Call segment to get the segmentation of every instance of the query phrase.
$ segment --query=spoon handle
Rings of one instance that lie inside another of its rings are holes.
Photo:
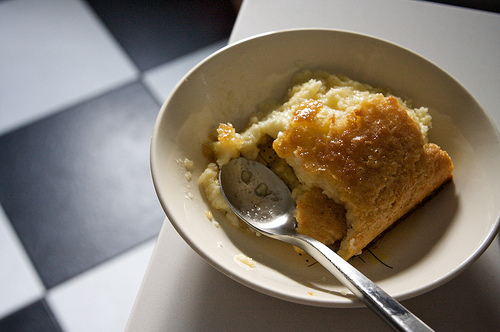
[[[291,243],[305,250],[329,271],[372,310],[377,314],[388,324],[398,331],[434,331],[398,302],[360,272],[324,244],[310,237],[300,234],[287,238],[287,242]]]

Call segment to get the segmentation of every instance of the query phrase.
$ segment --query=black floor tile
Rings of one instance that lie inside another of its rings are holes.
[[[46,303],[43,299],[32,304],[27,307],[16,312],[0,320],[0,332],[30,332],[34,331],[41,332],[46,332],[61,331],[61,329],[57,323]]]
[[[0,202],[47,288],[52,287],[156,235],[165,217],[155,196],[149,169],[149,146],[152,129],[159,107],[141,83],[137,82],[0,137]]]
[[[230,0],[148,0],[136,1],[132,0],[118,1],[86,0],[91,6],[139,68],[145,70],[210,44],[216,41],[229,37],[236,17],[236,12]]]
[[[471,0],[428,0],[428,1],[457,6],[486,11],[495,12],[500,12],[500,0],[489,0],[485,1]]]

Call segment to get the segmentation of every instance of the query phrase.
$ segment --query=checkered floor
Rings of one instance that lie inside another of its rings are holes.
[[[232,1],[179,1],[9,0],[0,2],[0,317],[0,331],[123,331],[164,217],[153,190],[149,169],[149,140],[159,107],[178,80],[195,64],[209,54],[226,45],[237,11]]]
[[[149,169],[149,140],[159,107],[179,79],[200,60],[226,44],[236,17],[238,1],[178,0],[109,1],[89,0],[0,0],[0,331],[123,331],[164,217],[153,190]]]

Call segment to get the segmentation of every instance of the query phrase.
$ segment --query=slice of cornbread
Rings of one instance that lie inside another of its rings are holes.
[[[328,197],[345,208],[346,232],[341,241],[338,254],[346,260],[354,255],[359,254],[364,247],[444,183],[452,178],[453,165],[449,155],[434,144],[426,142],[419,125],[399,103],[396,98],[376,94],[358,103],[358,107],[341,118],[318,116],[323,104],[316,100],[307,100],[295,109],[293,118],[288,129],[281,133],[272,145],[279,157],[284,158],[292,167],[300,182],[310,188],[319,188]],[[317,239],[328,244],[337,240],[330,235],[325,224],[317,222],[301,224],[299,217],[299,231],[316,235]],[[297,205],[297,216],[308,212],[311,207]],[[325,223],[336,223],[330,220]],[[312,225],[312,229],[308,229],[308,225]]]

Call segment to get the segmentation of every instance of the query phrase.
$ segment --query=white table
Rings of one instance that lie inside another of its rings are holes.
[[[399,44],[431,60],[461,82],[475,97],[500,127],[500,92],[500,15],[486,12],[412,0],[247,0],[243,4],[230,39],[230,43],[261,33],[275,30],[305,27],[316,27],[346,30],[367,34]],[[127,326],[127,331],[252,331],[256,330],[319,331],[325,330],[386,331],[390,330],[368,309],[326,309],[294,304],[266,296],[239,284],[215,270],[184,243],[167,220],[165,221]],[[487,251],[468,269],[450,282],[423,295],[401,302],[437,331],[500,331],[500,242],[498,235]]]

